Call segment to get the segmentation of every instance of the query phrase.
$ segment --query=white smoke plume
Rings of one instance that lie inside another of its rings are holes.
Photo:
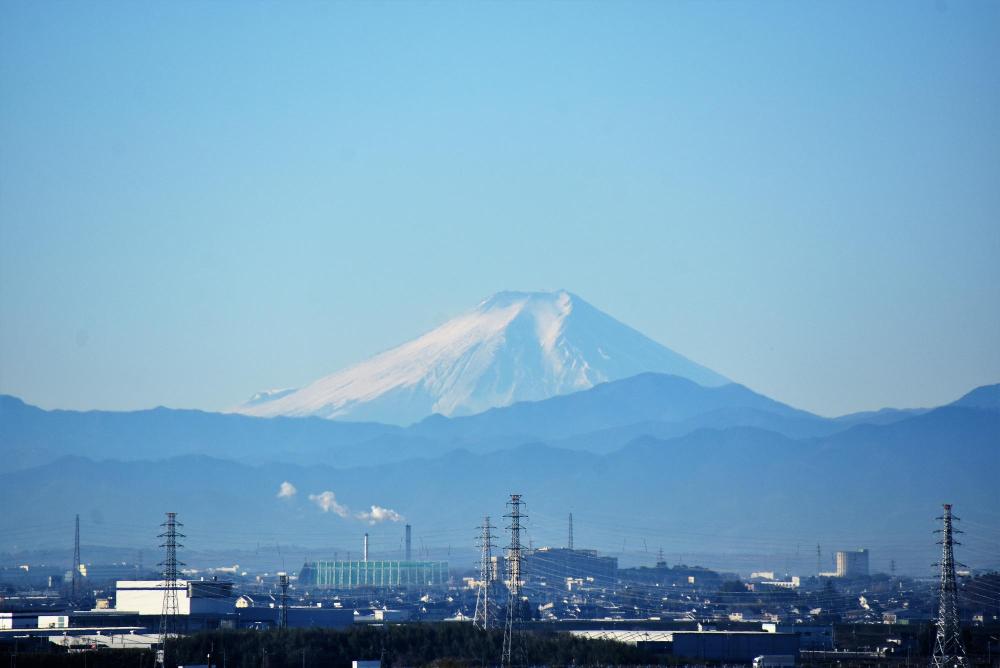
[[[278,494],[277,493],[277,498],[289,498],[294,497],[297,493],[297,489],[290,481],[285,481],[281,483]]]
[[[345,506],[337,502],[335,492],[327,490],[319,494],[309,494],[309,500],[314,503],[324,512],[332,512],[343,518],[349,517],[350,513],[349,509]]]
[[[398,522],[403,521],[404,517],[394,510],[386,508],[376,505],[372,505],[370,511],[363,511],[356,513],[355,517],[360,520],[373,524],[380,523],[385,521]]]

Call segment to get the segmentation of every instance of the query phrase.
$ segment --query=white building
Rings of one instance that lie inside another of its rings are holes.
[[[177,613],[181,615],[233,612],[236,603],[232,593],[232,583],[215,581],[192,581],[178,580],[175,590],[177,597]],[[167,592],[164,580],[117,581],[116,588],[115,610],[135,612],[141,615],[161,615],[164,611],[164,599]]]
[[[860,577],[869,575],[869,554],[867,549],[860,549],[855,551],[838,551],[836,554],[836,577]]]

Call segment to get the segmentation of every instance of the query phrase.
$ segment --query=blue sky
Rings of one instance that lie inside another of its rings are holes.
[[[261,388],[299,385],[418,335],[500,289],[565,289],[702,364],[780,400],[824,414],[945,402],[978,385],[1000,380],[1000,3],[969,2],[239,3],[0,3],[0,390],[46,407],[127,409],[157,405],[218,409],[237,403]]]

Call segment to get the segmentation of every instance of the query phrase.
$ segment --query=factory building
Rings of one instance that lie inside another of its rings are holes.
[[[865,577],[869,575],[869,553],[867,549],[860,549],[855,551],[840,551],[836,552],[836,573],[837,577],[851,578],[852,577]]]
[[[235,605],[232,582],[211,581],[190,581],[178,580],[175,589],[177,595],[178,615],[196,615],[233,612]],[[162,615],[166,588],[164,580],[121,580],[116,582],[115,610],[133,612],[139,615]]]
[[[750,664],[757,657],[763,655],[780,655],[794,658],[798,656],[800,645],[800,637],[793,633],[780,633],[733,631],[676,631],[654,630],[572,630],[571,634],[578,637],[622,642],[684,660]]]
[[[749,662],[760,655],[772,655],[797,657],[801,641],[796,634],[786,633],[720,631],[718,632],[674,632],[671,652],[673,656],[693,660],[708,660],[726,662]]]
[[[449,577],[448,561],[418,561],[376,560],[360,561],[323,560],[304,563],[299,575],[299,584],[323,589],[344,590],[364,588],[406,588],[437,587],[447,585]]]

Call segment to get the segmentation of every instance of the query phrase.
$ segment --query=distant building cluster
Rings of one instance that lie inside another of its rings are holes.
[[[836,551],[834,572],[798,576],[768,568],[750,572],[749,577],[684,564],[668,565],[661,552],[654,565],[620,569],[618,558],[574,547],[571,517],[566,547],[509,548],[500,556],[483,549],[479,567],[451,570],[447,561],[424,559],[370,559],[368,535],[364,535],[360,560],[308,560],[298,573],[250,573],[239,565],[207,569],[199,580],[190,568],[159,579],[146,576],[97,581],[97,577],[146,573],[140,565],[84,565],[76,554],[74,570],[43,565],[36,574],[28,564],[0,571],[0,628],[0,643],[23,643],[26,637],[74,651],[97,648],[156,648],[172,633],[186,634],[204,630],[304,627],[346,628],[356,624],[391,624],[409,622],[470,622],[488,629],[508,618],[525,629],[564,631],[581,638],[611,639],[662,654],[694,661],[751,664],[758,668],[793,667],[802,652],[811,652],[810,659],[877,658],[920,651],[925,633],[917,625],[935,620],[934,592],[927,582],[881,573],[871,576],[868,549]],[[981,604],[992,599],[981,595],[968,619],[975,625],[1000,624],[1000,611]],[[977,583],[977,592],[1000,591],[1000,576]],[[862,624],[867,628],[839,634],[837,625]],[[512,525],[517,526],[519,497],[512,495]],[[410,555],[410,526],[400,556]],[[956,611],[952,626],[957,634],[961,622]],[[15,599],[4,595],[6,590],[24,592]],[[823,565],[817,545],[817,571]],[[481,544],[492,545],[488,531]],[[490,529],[488,516],[480,529]]]
[[[523,568],[525,576],[534,581],[540,581],[553,585],[570,587],[575,580],[597,587],[613,587],[618,577],[618,558],[601,556],[595,550],[544,547],[525,552]]]

